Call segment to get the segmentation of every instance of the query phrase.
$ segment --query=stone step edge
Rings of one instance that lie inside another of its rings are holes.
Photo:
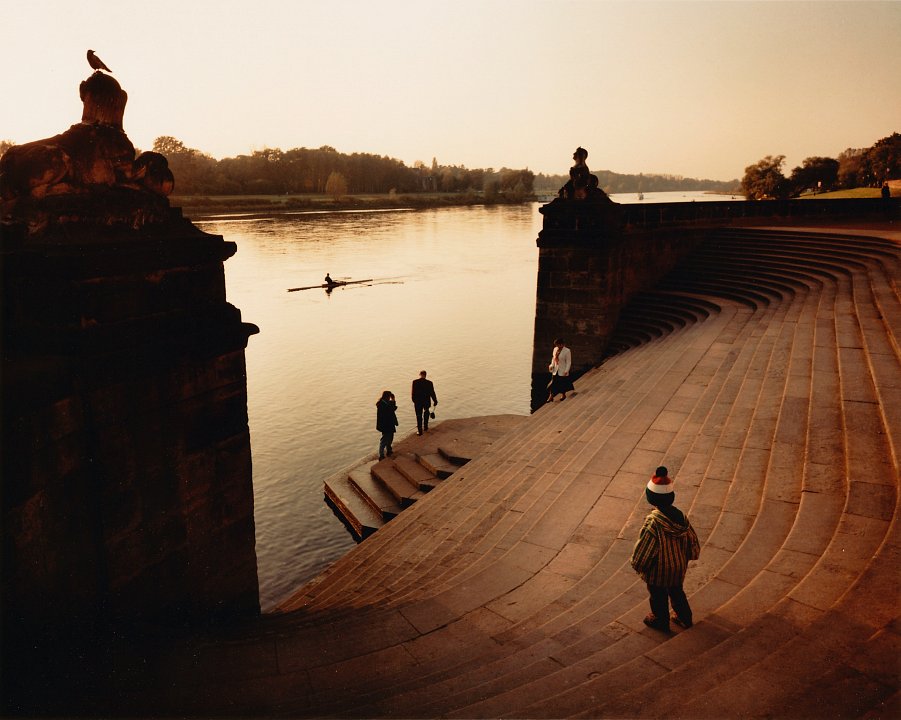
[[[368,473],[389,492],[392,491],[372,472],[379,461],[374,453],[362,458],[351,465],[326,479],[323,484],[325,501],[358,543],[370,536],[401,510],[411,505],[410,498],[394,496],[397,505],[385,505],[382,498],[369,496],[354,478],[360,472]],[[463,457],[460,453],[439,444],[435,453],[422,454],[401,452],[394,453],[395,458],[407,458],[416,462],[434,477],[434,483],[422,478],[414,479],[400,467],[396,467],[397,472],[415,488],[417,499],[423,492],[428,492],[473,458]],[[487,416],[477,416],[472,418],[455,419],[455,424],[479,425]],[[415,431],[394,444],[400,447],[405,440],[414,437]]]

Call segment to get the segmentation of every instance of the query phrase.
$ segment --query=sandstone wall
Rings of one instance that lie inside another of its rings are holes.
[[[558,201],[543,207],[544,226],[538,237],[539,257],[533,359],[533,407],[539,407],[546,395],[545,387],[550,378],[547,370],[555,337],[563,337],[573,352],[573,374],[581,374],[600,362],[621,310],[636,293],[647,290],[674,267],[678,261],[697,246],[703,237],[705,230],[692,228],[652,229],[624,229],[618,207],[581,205]]]
[[[5,629],[47,628],[86,623],[192,622],[214,616],[259,613],[244,352],[249,334],[256,332],[225,299],[223,261],[236,251],[234,244],[201,232],[185,221],[149,232],[96,231],[76,238],[46,237],[39,241],[7,234],[3,240],[3,596]]]

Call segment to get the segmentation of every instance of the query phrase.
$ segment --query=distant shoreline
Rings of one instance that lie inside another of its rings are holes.
[[[537,201],[538,197],[534,195],[512,197],[500,194],[492,197],[471,193],[370,194],[345,196],[339,199],[319,194],[290,195],[190,196],[172,195],[169,204],[194,214],[205,214],[221,212],[257,212],[264,213],[294,211],[367,210],[412,208],[416,209],[480,205],[509,205]]]
[[[203,215],[238,212],[267,214],[285,212],[327,212],[331,211],[421,209],[486,205],[515,205],[534,202],[550,202],[557,194],[540,192],[524,196],[509,196],[501,194],[486,198],[482,193],[468,192],[460,193],[368,194],[350,195],[337,199],[321,194],[273,195],[170,196],[170,205],[181,208],[188,215]],[[879,197],[880,188],[858,188],[856,189],[802,195],[800,199],[834,199],[868,197]],[[732,196],[735,200],[744,199],[743,194],[711,190],[701,190],[704,194],[720,196]],[[901,194],[901,188],[895,186],[892,190],[893,197]],[[619,195],[632,195],[635,193],[615,193]]]

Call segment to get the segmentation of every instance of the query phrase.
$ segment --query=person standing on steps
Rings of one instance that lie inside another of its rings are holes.
[[[553,402],[557,394],[562,394],[561,402],[566,399],[566,393],[573,390],[573,384],[570,378],[572,359],[570,348],[566,347],[564,339],[559,338],[554,340],[554,348],[551,361],[548,368],[552,376],[548,387],[549,391],[548,402]]]
[[[430,410],[430,404],[432,403],[436,406],[438,403],[433,384],[431,381],[426,379],[427,372],[423,370],[419,373],[419,377],[412,382],[411,397],[415,409],[417,425],[417,434],[422,435],[424,431],[428,431],[428,425]]]
[[[381,437],[379,447],[379,459],[383,460],[386,455],[390,457],[393,453],[392,447],[393,439],[398,423],[396,412],[397,407],[394,394],[391,391],[385,390],[376,404],[377,410],[377,418],[376,429],[381,433]]]
[[[646,499],[655,508],[646,518],[630,560],[631,565],[647,584],[651,612],[642,620],[648,627],[669,633],[671,621],[683,628],[690,628],[693,623],[692,612],[683,588],[684,579],[689,561],[699,559],[700,545],[696,534],[688,519],[674,504],[674,484],[665,466],[659,466],[645,488]],[[673,614],[668,613],[671,602]]]

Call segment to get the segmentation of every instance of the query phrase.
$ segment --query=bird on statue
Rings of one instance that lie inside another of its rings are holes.
[[[95,55],[93,50],[89,49],[87,52],[87,60],[91,68],[98,70],[104,70],[111,73],[112,72],[99,57]]]

